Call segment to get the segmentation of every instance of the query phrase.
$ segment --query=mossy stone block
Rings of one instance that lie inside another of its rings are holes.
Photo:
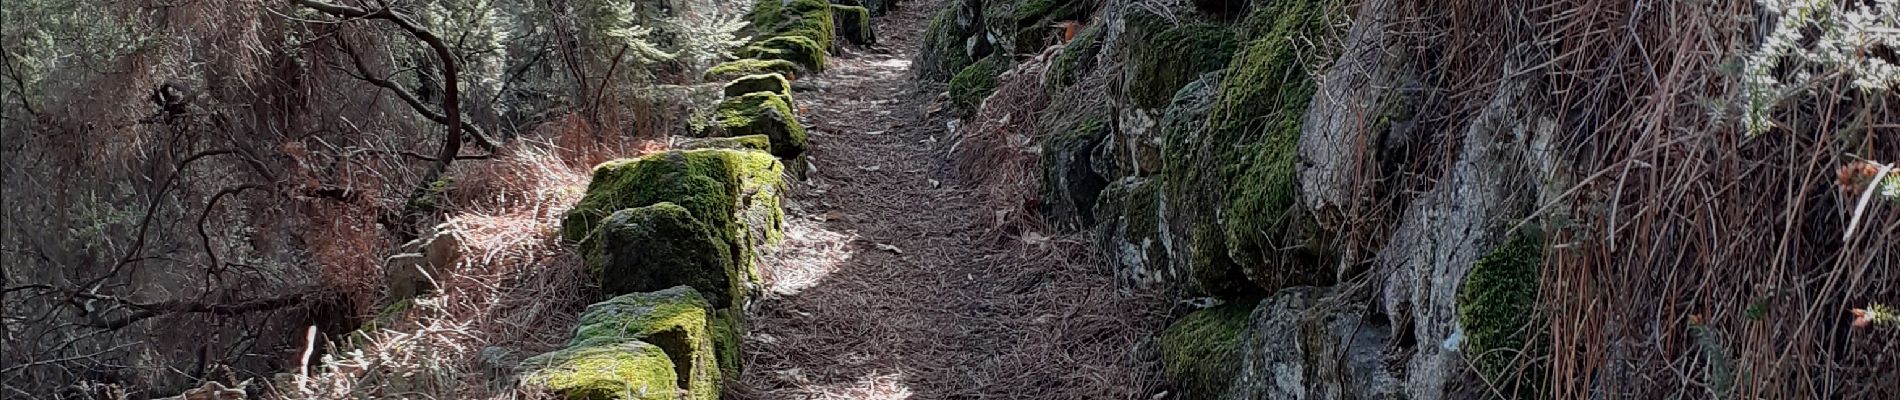
[[[789,81],[785,76],[775,73],[764,73],[745,76],[731,80],[722,89],[724,96],[729,98],[742,96],[746,94],[757,92],[766,92],[781,95],[787,100],[791,99],[791,89]]]
[[[858,6],[839,5],[833,4],[832,8],[837,27],[838,34],[847,41],[859,45],[869,45],[877,43],[870,11],[864,7]]]
[[[771,146],[770,138],[764,135],[747,135],[747,136],[691,138],[685,139],[673,144],[672,148],[678,150],[711,149],[724,149],[770,151]]]
[[[783,76],[789,80],[795,79],[799,68],[797,64],[787,60],[764,60],[748,58],[718,64],[708,69],[702,78],[709,82],[726,81],[750,75],[773,73]]]
[[[790,97],[770,92],[752,92],[740,96],[727,98],[720,103],[716,110],[717,122],[729,134],[735,136],[764,135],[770,139],[770,154],[788,160],[799,158],[807,149],[808,143],[805,130],[798,120],[789,101]]]
[[[626,294],[588,306],[582,314],[576,331],[570,342],[571,346],[597,342],[620,342],[635,340],[659,347],[670,359],[674,367],[678,387],[685,388],[690,400],[717,400],[719,395],[722,373],[713,330],[711,305],[692,287],[677,286],[652,292]]]
[[[807,36],[788,35],[773,37],[751,44],[740,51],[740,55],[744,57],[765,60],[783,60],[791,62],[811,71],[823,71],[826,66],[826,50],[817,42]]]
[[[1177,90],[1196,79],[1203,73],[1223,68],[1236,49],[1234,33],[1226,27],[1203,23],[1191,23],[1172,27],[1156,33],[1143,35],[1129,46],[1123,81],[1123,89],[1130,102],[1141,108],[1158,109],[1166,106]]]
[[[593,264],[604,292],[611,294],[629,294],[683,285],[697,289],[716,299],[723,306],[736,303],[745,297],[747,278],[734,262],[732,248],[738,245],[726,232],[694,217],[686,208],[669,201],[646,206],[626,209],[613,213],[601,224],[598,262]],[[718,183],[704,177],[693,177],[688,180],[700,190],[718,190]]]
[[[1225,396],[1240,367],[1241,338],[1257,301],[1230,303],[1190,313],[1164,330],[1159,338],[1164,374],[1179,385],[1185,393],[1184,398],[1217,399]]]
[[[566,399],[581,400],[675,400],[679,398],[678,379],[672,361],[662,349],[651,344],[632,340],[619,342],[596,342],[555,351],[526,359],[521,364],[520,370],[527,371],[522,383],[543,387]]]

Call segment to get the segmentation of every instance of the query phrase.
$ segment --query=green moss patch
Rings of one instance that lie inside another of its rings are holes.
[[[954,3],[947,5],[937,12],[923,34],[921,47],[918,51],[913,66],[917,81],[932,83],[946,82],[973,62],[973,56],[966,45],[966,40],[979,32],[968,32],[957,22],[960,5]],[[984,48],[984,43],[980,43],[976,48]],[[976,39],[981,42],[985,40],[980,36]]]
[[[667,202],[684,209],[691,218],[705,224],[718,236],[714,241],[726,244],[735,267],[747,272],[744,277],[747,282],[756,276],[753,258],[757,248],[770,243],[782,225],[783,217],[778,198],[784,187],[783,166],[776,157],[764,152],[717,149],[701,149],[653,154],[637,159],[616,160],[597,166],[585,196],[562,218],[562,240],[578,244],[589,265],[600,267],[606,259],[597,228],[615,211]],[[713,297],[713,303],[722,307],[741,296],[717,296],[711,292],[715,288],[695,286]],[[660,218],[673,212],[652,209],[650,218]],[[653,289],[673,286],[654,284]]]
[[[740,55],[744,57],[765,60],[783,60],[791,62],[811,71],[823,71],[826,65],[826,50],[817,42],[807,36],[779,36],[766,39],[749,45],[740,51]]]
[[[713,66],[704,74],[703,79],[710,82],[725,81],[735,79],[749,75],[773,73],[779,74],[789,79],[795,79],[799,66],[791,61],[778,59],[770,60],[764,60],[747,58],[723,63]]]
[[[770,151],[771,145],[770,138],[764,135],[749,135],[745,136],[696,138],[688,138],[672,144],[672,148],[678,150],[711,149],[724,149]]]
[[[990,56],[961,70],[950,80],[949,94],[955,108],[962,115],[973,115],[981,104],[996,88],[999,76],[1007,69],[1009,59],[1001,56]]]
[[[837,27],[838,34],[847,41],[859,45],[870,45],[876,43],[874,27],[869,10],[860,6],[838,5],[832,5],[832,11]]]
[[[678,387],[686,388],[691,400],[716,400],[720,394],[719,383],[722,375],[715,346],[710,305],[695,289],[685,286],[677,286],[653,292],[626,294],[588,306],[581,316],[570,346],[577,346],[587,343],[606,343],[636,340],[659,347],[670,359],[674,367]]]
[[[591,343],[535,356],[523,361],[521,370],[527,371],[522,383],[543,387],[568,399],[585,400],[674,400],[679,398],[676,372],[670,358],[659,347],[637,341]]]
[[[835,36],[834,20],[829,3],[825,0],[759,0],[748,16],[757,37],[781,36],[800,36],[811,39],[820,53],[827,51]]]
[[[1164,374],[1180,386],[1187,398],[1208,399],[1224,398],[1240,367],[1240,341],[1256,301],[1231,303],[1190,313],[1164,330],[1159,338]]]
[[[1314,93],[1314,84],[1306,72],[1306,64],[1322,57],[1304,38],[1322,35],[1326,26],[1322,13],[1326,5],[1284,0],[1267,7],[1278,11],[1274,32],[1248,43],[1230,61],[1201,129],[1168,131],[1164,146],[1174,152],[1165,158],[1162,172],[1168,184],[1169,198],[1186,208],[1190,234],[1190,269],[1200,281],[1216,288],[1222,285],[1206,281],[1241,273],[1259,290],[1270,291],[1293,284],[1316,283],[1331,276],[1320,272],[1326,250],[1315,248],[1308,216],[1298,209],[1298,185],[1293,171],[1302,116]],[[1210,209],[1207,204],[1219,204],[1219,209]]]
[[[784,159],[795,159],[804,153],[808,147],[806,132],[797,119],[789,102],[789,97],[769,92],[753,92],[721,101],[716,111],[717,123],[733,136],[763,135],[770,139],[771,154]]]
[[[1051,59],[1045,78],[1045,90],[1052,94],[1057,93],[1078,82],[1096,67],[1097,56],[1103,47],[1102,34],[1104,23],[1098,22],[1084,28]]]
[[[590,263],[598,277],[603,291],[610,294],[618,294],[657,290],[679,285],[690,286],[718,299],[722,306],[735,303],[745,298],[747,277],[734,261],[732,248],[741,246],[727,233],[694,217],[687,209],[673,203],[663,203],[617,211],[602,223],[599,234],[601,246],[595,246],[597,262]],[[716,191],[718,183],[703,177],[691,177],[698,190]]]
[[[1225,66],[1237,47],[1231,30],[1222,26],[1202,23],[1189,23],[1151,34],[1130,44],[1124,82],[1125,95],[1138,107],[1153,109],[1164,107],[1179,89],[1203,73],[1220,69]]]
[[[756,92],[765,92],[783,96],[787,100],[791,99],[791,89],[789,80],[783,75],[775,73],[765,73],[745,76],[733,79],[721,89],[725,97],[737,97]]]
[[[1063,229],[1073,229],[1094,225],[1096,220],[1093,209],[1099,194],[1108,184],[1108,180],[1094,169],[1098,149],[1111,133],[1111,111],[1104,102],[1098,101],[1067,109],[1046,110],[1038,122],[1038,128],[1041,133],[1039,144],[1039,162],[1044,176],[1041,191],[1043,199],[1041,213],[1050,224]]]
[[[1491,382],[1498,382],[1506,393],[1516,392],[1511,398],[1537,398],[1545,378],[1543,371],[1533,362],[1522,363],[1533,367],[1519,372],[1517,360],[1536,360],[1549,351],[1536,326],[1536,306],[1542,260],[1543,240],[1540,234],[1526,230],[1514,234],[1508,242],[1482,258],[1472,266],[1458,295],[1458,318],[1466,336],[1464,354],[1478,372]],[[1533,353],[1519,358],[1521,352]]]

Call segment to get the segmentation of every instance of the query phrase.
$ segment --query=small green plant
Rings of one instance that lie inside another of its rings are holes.
[[[1758,135],[1775,127],[1770,114],[1782,100],[1805,91],[1818,81],[1836,77],[1848,78],[1852,86],[1870,95],[1887,92],[1900,85],[1900,64],[1875,56],[1874,47],[1900,47],[1900,2],[1889,1],[1868,3],[1827,0],[1757,0],[1765,12],[1774,16],[1775,25],[1758,49],[1743,60],[1742,122],[1750,136]]]

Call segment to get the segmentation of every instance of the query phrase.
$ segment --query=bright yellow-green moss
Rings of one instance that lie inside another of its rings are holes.
[[[973,115],[984,100],[996,89],[998,78],[1008,67],[1008,57],[993,55],[975,63],[958,72],[950,81],[949,93],[954,106],[963,115]]]
[[[784,187],[783,167],[776,157],[764,152],[721,149],[703,149],[652,154],[638,159],[614,160],[596,167],[585,196],[562,219],[562,239],[579,244],[590,265],[599,265],[602,257],[599,240],[592,240],[603,219],[615,211],[667,202],[676,204],[696,220],[706,224],[718,237],[717,242],[726,243],[735,268],[748,273],[738,275],[748,281],[756,277],[753,255],[758,247],[775,241],[783,220],[778,198]],[[727,296],[713,296],[713,302],[722,307],[731,300],[743,299],[743,291]],[[716,288],[695,286],[708,292]]]
[[[826,50],[818,43],[806,36],[789,35],[769,38],[749,45],[740,51],[740,55],[744,57],[765,60],[784,60],[792,62],[808,70],[815,71],[823,71],[826,66]]]
[[[771,73],[779,74],[789,79],[795,79],[799,66],[791,61],[785,60],[764,60],[747,58],[723,63],[711,67],[704,75],[703,79],[710,82],[724,81],[739,78],[744,76]]]
[[[536,356],[523,361],[522,366],[527,373],[523,380],[527,385],[544,387],[566,399],[583,400],[675,400],[679,398],[678,379],[672,362],[659,347],[638,341],[589,343]]]
[[[1203,73],[1223,68],[1236,48],[1232,31],[1222,26],[1202,23],[1190,23],[1155,32],[1128,32],[1124,38],[1130,41],[1128,59],[1124,67],[1126,72],[1125,89],[1127,97],[1138,107],[1153,109],[1166,106],[1177,90],[1196,79]]]
[[[694,289],[686,286],[678,286],[654,292],[628,294],[588,306],[581,316],[570,346],[599,342],[620,342],[636,340],[657,346],[668,356],[675,370],[678,386],[687,389],[691,400],[716,400],[720,394],[719,384],[722,375],[712,327],[710,304]]]
[[[795,159],[803,154],[808,148],[806,132],[795,115],[788,96],[767,92],[752,92],[740,96],[727,98],[720,103],[716,111],[717,122],[731,136],[763,135],[770,138],[772,154],[783,159]]]
[[[876,43],[874,28],[871,17],[870,11],[863,7],[859,6],[840,5],[834,4],[832,8],[835,19],[838,25],[838,33],[846,40],[859,45],[868,45]]]
[[[783,75],[776,73],[766,73],[745,76],[733,79],[721,89],[725,97],[736,97],[755,92],[766,92],[781,95],[787,100],[791,100],[791,89],[789,80]]]
[[[745,136],[696,138],[685,139],[672,144],[672,148],[678,150],[711,149],[724,149],[770,151],[771,145],[770,138],[764,135],[747,135]]]
[[[714,339],[714,344],[720,368],[726,376],[736,376],[743,371],[743,355],[741,345],[744,337],[745,325],[742,316],[743,312],[735,308],[726,308],[716,312],[711,326]]]
[[[748,17],[757,36],[761,37],[780,36],[800,36],[810,39],[821,53],[828,50],[835,37],[834,19],[829,3],[824,0],[759,0]]]
[[[1464,354],[1478,372],[1489,381],[1507,385],[1498,389],[1515,394],[1510,398],[1527,399],[1539,398],[1545,375],[1536,360],[1549,351],[1535,319],[1543,245],[1542,236],[1534,231],[1526,230],[1514,234],[1508,242],[1482,258],[1472,266],[1458,295],[1458,318],[1466,336]],[[1520,352],[1532,352],[1524,357],[1518,357]],[[1529,367],[1520,372],[1519,366]]]
[[[1276,11],[1276,31],[1247,44],[1230,61],[1202,130],[1169,131],[1165,147],[1178,151],[1165,157],[1162,173],[1168,182],[1171,202],[1187,209],[1190,227],[1190,269],[1203,286],[1217,289],[1225,285],[1211,280],[1242,274],[1257,287],[1248,290],[1273,290],[1296,283],[1312,283],[1325,277],[1315,271],[1327,262],[1311,259],[1326,254],[1307,234],[1306,217],[1297,207],[1298,185],[1293,171],[1302,116],[1314,93],[1314,84],[1306,72],[1306,65],[1323,57],[1306,39],[1325,33],[1324,5],[1291,0],[1281,0],[1260,8]],[[1209,209],[1207,204],[1219,204],[1219,209]]]
[[[1159,338],[1164,374],[1179,385],[1185,392],[1183,398],[1208,399],[1224,398],[1240,367],[1240,341],[1256,301],[1230,303],[1190,313],[1164,330]]]

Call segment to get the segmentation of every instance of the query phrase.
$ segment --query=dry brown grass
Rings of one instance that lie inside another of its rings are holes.
[[[1040,192],[1042,176],[1038,151],[1038,117],[1051,102],[1044,87],[1047,60],[1058,48],[1052,48],[1040,56],[1018,63],[1000,77],[996,91],[982,103],[978,113],[957,129],[957,140],[950,150],[960,176],[977,195],[977,202],[995,213],[988,233],[1014,235],[1041,229],[1043,224],[1040,214]]]
[[[1560,125],[1558,151],[1573,181],[1565,184],[1565,197],[1545,205],[1541,221],[1555,230],[1543,273],[1544,303],[1553,350],[1549,358],[1524,361],[1549,366],[1556,398],[1646,398],[1731,396],[1745,398],[1889,398],[1900,395],[1892,384],[1897,342],[1891,333],[1851,329],[1849,309],[1871,302],[1891,303],[1900,298],[1900,275],[1888,266],[1900,265],[1900,213],[1890,207],[1870,212],[1861,235],[1841,240],[1851,202],[1831,185],[1838,169],[1860,155],[1892,159],[1900,150],[1900,108],[1893,97],[1869,97],[1845,86],[1843,79],[1825,80],[1778,105],[1773,116],[1782,128],[1750,139],[1737,119],[1741,83],[1732,66],[1757,45],[1761,31],[1755,4],[1745,1],[1659,3],[1574,0],[1540,3],[1480,2],[1448,7],[1436,2],[1408,2],[1402,30],[1413,40],[1411,59],[1435,65],[1436,86],[1451,89],[1442,99],[1444,121],[1458,121],[1485,101],[1494,84],[1510,74],[1532,74],[1542,94],[1538,98]],[[1703,351],[1689,332],[1692,319],[1714,331],[1718,351]],[[1718,394],[1722,375],[1710,366],[1733,362],[1733,391]],[[1527,70],[1502,70],[1511,53],[1533,54]]]

